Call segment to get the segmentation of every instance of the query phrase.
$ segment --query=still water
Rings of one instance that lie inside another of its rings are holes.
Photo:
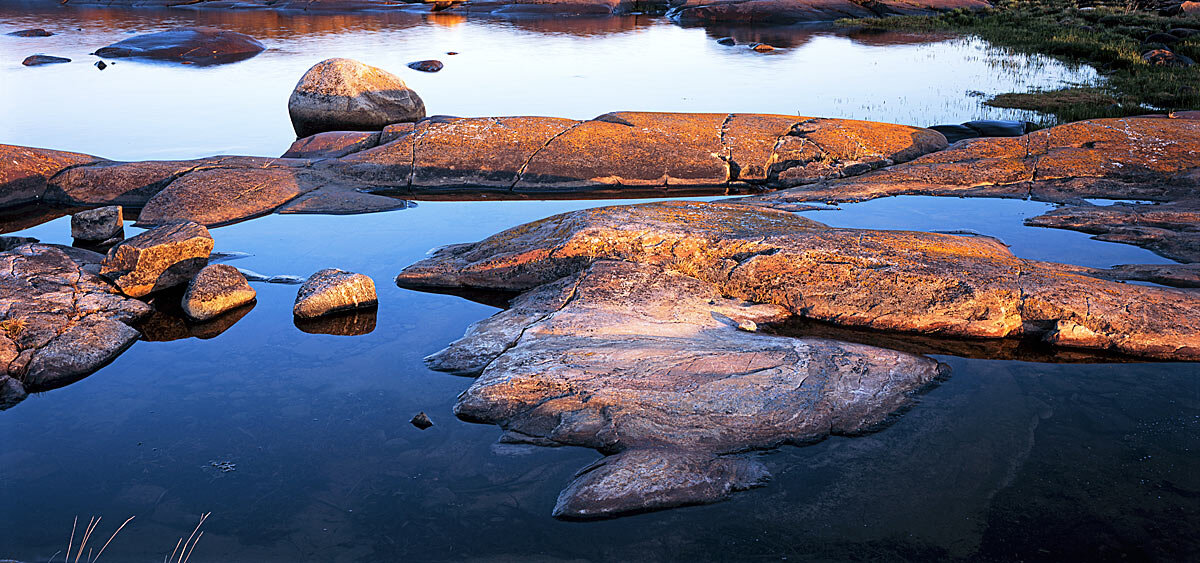
[[[269,216],[213,230],[218,251],[247,253],[230,264],[267,274],[307,275],[326,266],[362,272],[376,279],[381,307],[358,337],[308,333],[291,323],[296,286],[255,283],[259,302],[231,326],[197,333],[162,325],[103,370],[68,387],[36,395],[0,415],[0,555],[30,562],[61,558],[75,517],[104,516],[95,536],[105,540],[126,517],[136,516],[107,549],[101,561],[158,561],[193,530],[200,513],[212,512],[191,561],[335,561],[998,560],[1188,560],[1200,551],[1200,365],[1177,363],[1051,364],[938,356],[954,373],[893,424],[878,433],[760,454],[776,477],[767,487],[737,494],[728,502],[588,523],[562,523],[549,517],[555,497],[576,471],[599,456],[588,449],[497,446],[498,428],[456,421],[451,405],[470,380],[428,371],[421,360],[497,309],[455,297],[401,290],[389,280],[433,246],[473,240],[553,213],[627,201],[422,202],[406,210],[359,216]],[[539,114],[585,117],[617,109],[799,113],[925,124],[992,116],[967,89],[992,93],[1087,78],[1090,71],[1004,55],[975,40],[945,38],[883,45],[821,30],[687,30],[653,18],[516,22],[399,15],[287,17],[277,14],[85,10],[33,11],[0,3],[0,32],[40,26],[62,34],[38,40],[0,36],[0,142],[79,150],[116,158],[192,157],[218,153],[278,155],[292,139],[284,104],[294,81],[313,62],[331,56],[351,56],[398,72],[424,96],[431,112],[464,115]],[[1165,261],[1137,247],[1097,242],[1080,233],[1023,227],[1020,221],[1052,207],[1030,201],[902,197],[804,213],[831,226],[976,231],[1002,238],[1020,256],[1094,266]],[[272,50],[232,66],[195,68],[125,61],[99,72],[85,54],[130,32],[156,30],[183,23],[216,24],[260,37]],[[789,48],[765,55],[715,45],[715,37],[742,34]],[[16,233],[50,242],[69,242],[69,220],[61,218]],[[39,50],[76,59],[72,64],[25,69],[18,60]],[[430,76],[408,71],[404,62],[442,57],[448,68]],[[436,425],[422,432],[407,421],[423,410]]]

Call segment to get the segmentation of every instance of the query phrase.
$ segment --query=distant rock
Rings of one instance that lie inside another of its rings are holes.
[[[1017,137],[1030,132],[1034,129],[1034,124],[1025,121],[1009,120],[976,120],[957,125],[938,125],[927,127],[943,134],[950,144],[965,139],[984,137]]]
[[[1173,34],[1158,32],[1159,33],[1154,33],[1146,37],[1143,41],[1145,43],[1159,43],[1167,45],[1173,45],[1181,39]]]
[[[774,51],[776,48],[768,44],[758,43],[754,43],[749,47],[753,50],[757,52],[765,52]]]
[[[299,81],[289,99],[288,109],[297,137],[306,137],[320,132],[348,130],[377,131],[392,123],[417,121],[425,116],[425,108],[422,99],[398,77],[381,69],[348,59],[336,58],[323,61],[310,68]]]
[[[94,66],[100,70],[102,70],[106,69],[108,65],[103,61],[97,61]]]
[[[27,66],[37,66],[49,64],[66,63],[71,62],[71,59],[63,57],[44,55],[33,55],[26,58],[22,61],[22,65]]]
[[[191,222],[182,222],[155,228],[126,240],[111,249],[103,260],[101,274],[111,280],[128,296],[141,297],[153,292],[187,283],[206,265],[214,244],[212,237],[204,226]]]
[[[139,35],[99,49],[93,54],[108,58],[145,58],[203,65],[220,64],[239,61],[252,57],[265,50],[265,46],[248,35],[235,32],[203,27],[181,27],[165,31]]]
[[[1181,12],[1189,16],[1200,16],[1200,1],[1188,1],[1181,3],[1180,8]]]
[[[721,22],[756,24],[789,24],[805,22],[828,22],[848,18],[870,18],[897,15],[929,15],[957,9],[970,10],[980,10],[992,6],[985,0],[883,0],[868,2],[849,0],[671,0],[667,17],[677,22],[687,24]]]
[[[255,300],[256,292],[249,284],[246,279],[235,267],[225,264],[210,264],[202,269],[191,281],[183,297],[182,308],[189,318],[199,321],[211,319],[228,311],[242,306]]]
[[[6,35],[20,37],[46,37],[54,35],[53,33],[41,28],[35,28],[33,29],[21,30],[7,33]]]
[[[1161,66],[1169,66],[1186,67],[1191,66],[1196,63],[1188,57],[1176,53],[1166,49],[1153,49],[1142,54],[1143,60],[1152,65]]]
[[[299,289],[293,310],[294,316],[302,318],[313,318],[340,312],[375,307],[378,303],[374,282],[366,275],[331,268],[319,271],[309,277]]]
[[[424,412],[420,412],[411,419],[410,423],[414,426],[421,430],[427,429],[433,426],[433,422],[430,419]]]
[[[123,238],[123,211],[121,206],[107,206],[78,212],[71,216],[71,235],[75,240],[88,243],[105,244],[114,244]]]
[[[732,46],[736,45],[736,40],[731,37],[724,37],[716,40],[716,43],[726,46]]]
[[[437,60],[424,60],[422,61],[409,62],[407,66],[412,69],[424,72],[439,72],[444,66],[442,62]]]

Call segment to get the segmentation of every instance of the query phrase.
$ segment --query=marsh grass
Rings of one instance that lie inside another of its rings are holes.
[[[1200,17],[1168,17],[1144,10],[1129,2],[1079,2],[1064,0],[998,0],[993,8],[976,12],[958,10],[934,16],[909,16],[864,20],[841,20],[842,25],[881,30],[948,31],[976,35],[994,45],[1015,53],[1045,55],[1070,64],[1087,64],[1097,69],[1103,77],[1101,84],[1076,86],[1041,92],[1003,94],[985,103],[997,107],[1034,110],[1051,115],[1058,122],[1200,108],[1200,64],[1185,68],[1149,65],[1142,58],[1141,53],[1164,45],[1143,43],[1149,35],[1177,28],[1200,29]],[[1200,36],[1192,36],[1169,47],[1178,54],[1200,61]]]
[[[94,563],[98,561],[104,552],[116,537],[136,516],[130,516],[112,533],[108,539],[98,551],[88,545],[96,529],[100,524],[102,517],[90,517],[81,535],[79,543],[76,547],[75,540],[78,529],[79,517],[74,518],[71,532],[63,561],[67,563]],[[170,555],[164,558],[164,563],[187,563],[193,551],[205,532],[199,530],[212,513],[208,512],[201,515],[197,525],[185,541],[182,537],[178,540],[174,550]],[[51,556],[50,563],[56,558],[61,551]]]

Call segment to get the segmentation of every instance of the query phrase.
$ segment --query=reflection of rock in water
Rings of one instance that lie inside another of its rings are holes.
[[[372,309],[362,310],[328,315],[311,319],[305,319],[294,317],[295,326],[305,333],[347,336],[357,336],[371,333],[376,328],[377,309]]]
[[[136,327],[142,332],[143,340],[154,342],[174,341],[188,338],[211,339],[223,333],[239,321],[251,311],[257,303],[252,302],[224,313],[206,322],[196,322],[189,320],[180,306],[183,288],[177,289],[154,296],[151,301],[156,310]]]

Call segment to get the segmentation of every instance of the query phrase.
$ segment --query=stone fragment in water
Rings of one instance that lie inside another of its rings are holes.
[[[750,47],[753,51],[760,52],[767,52],[774,51],[776,48],[768,44],[758,43],[753,43]]]
[[[153,292],[187,283],[206,265],[214,244],[213,239],[205,227],[193,222],[181,222],[158,227],[128,239],[110,249],[102,264],[101,274],[113,281],[125,294],[134,297],[141,297]]]
[[[255,300],[256,293],[247,280],[235,267],[225,264],[210,264],[202,269],[191,281],[183,297],[182,304],[183,311],[193,320],[202,321],[210,319]]]
[[[433,426],[433,424],[429,417],[424,412],[420,412],[411,419],[410,423],[414,426],[421,430],[427,429]]]
[[[408,67],[418,71],[431,73],[440,71],[444,66],[442,62],[437,60],[422,60],[408,63]]]
[[[716,43],[726,46],[731,46],[736,45],[736,40],[731,37],[723,37],[716,40]]]
[[[107,58],[127,58],[132,57],[164,60],[203,65],[228,63],[250,58],[265,50],[265,46],[250,36],[241,33],[205,27],[180,27],[164,31],[135,36],[99,49],[93,54]]]
[[[40,54],[38,55],[32,55],[27,57],[22,61],[22,65],[27,66],[37,66],[49,64],[67,63],[72,61],[70,58],[60,57]]]
[[[297,137],[306,137],[320,132],[348,130],[379,131],[389,124],[416,121],[426,116],[422,99],[398,77],[381,69],[349,59],[335,58],[323,61],[309,69],[299,81],[289,99],[288,108]]]
[[[35,29],[20,30],[7,33],[6,35],[20,37],[46,37],[54,35],[53,33],[41,28],[33,28]]]
[[[91,243],[114,243],[123,238],[123,210],[121,206],[107,206],[78,212],[71,216],[71,235],[75,240]]]
[[[375,286],[370,277],[362,274],[347,272],[339,269],[331,268],[319,271],[309,277],[299,289],[293,310],[294,316],[302,318],[313,318],[339,312],[375,307],[378,303]]]
[[[103,61],[98,61],[93,65],[100,70],[102,70],[106,69],[108,65]]]

